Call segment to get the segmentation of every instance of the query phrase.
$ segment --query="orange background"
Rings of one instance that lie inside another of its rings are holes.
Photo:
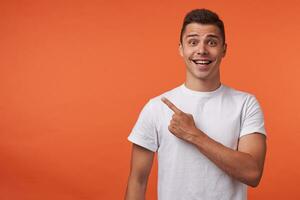
[[[186,12],[192,9],[205,7],[216,11],[224,21],[227,35],[228,51],[222,65],[222,82],[232,87],[254,93],[259,100],[264,110],[268,135],[268,150],[263,178],[259,187],[249,191],[249,199],[300,199],[299,182],[300,175],[299,144],[300,136],[299,119],[300,63],[299,59],[300,45],[300,6],[297,0],[277,1],[218,1],[214,0],[200,1],[169,0],[141,1],[103,1],[83,0],[79,1],[1,0],[0,5],[0,163],[0,200],[42,200],[122,199],[125,191],[129,168],[131,146],[127,138],[143,106],[149,99],[184,82],[185,68],[177,50],[181,23]],[[156,199],[156,178],[157,166],[155,162],[148,185],[147,199]]]

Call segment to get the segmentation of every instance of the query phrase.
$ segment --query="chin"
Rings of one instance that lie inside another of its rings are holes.
[[[209,78],[211,74],[210,71],[202,72],[196,71],[198,72],[194,72],[193,75],[195,77],[199,79],[205,79]]]
[[[201,71],[193,66],[189,66],[187,70],[188,76],[189,77],[193,79],[196,78],[194,79],[207,80],[213,78],[215,76],[217,76],[218,71],[214,66],[210,66],[208,70],[204,71]]]
[[[209,80],[209,76],[197,76],[196,78],[199,80],[204,80],[202,81]]]
[[[206,71],[201,71],[194,69],[192,73],[193,76],[199,79],[206,80],[210,79],[214,79],[219,76],[218,73],[219,75],[219,70],[216,68],[210,68]]]
[[[193,74],[190,76],[194,79],[204,80],[208,80],[210,76],[208,75],[210,74],[205,74],[201,73],[203,74],[196,73],[198,74]]]

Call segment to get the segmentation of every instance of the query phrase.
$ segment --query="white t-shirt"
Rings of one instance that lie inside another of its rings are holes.
[[[128,140],[147,149],[158,153],[158,200],[243,200],[247,199],[247,186],[228,175],[220,169],[205,156],[193,145],[176,137],[168,130],[168,126],[172,117],[173,113],[161,100],[163,96],[167,98],[177,106],[183,112],[192,114],[194,118],[196,126],[211,138],[226,146],[235,150],[237,149],[238,139],[242,136],[256,132],[265,134],[264,121],[262,112],[258,102],[254,96],[244,92],[238,91],[223,85],[214,91],[210,92],[202,92],[191,90],[183,84],[175,88],[149,100],[141,112],[137,121],[128,138]]]

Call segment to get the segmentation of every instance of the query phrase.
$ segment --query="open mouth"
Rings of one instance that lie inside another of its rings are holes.
[[[210,60],[206,60],[194,59],[192,60],[195,64],[200,65],[208,65],[213,62]]]

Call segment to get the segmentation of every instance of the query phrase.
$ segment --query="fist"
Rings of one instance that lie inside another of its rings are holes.
[[[172,118],[168,127],[169,131],[174,135],[181,139],[188,141],[190,141],[192,137],[193,137],[198,134],[199,131],[196,126],[192,115],[184,112],[182,111],[178,108],[170,101],[166,98],[164,96],[161,100],[175,113],[172,116]]]

